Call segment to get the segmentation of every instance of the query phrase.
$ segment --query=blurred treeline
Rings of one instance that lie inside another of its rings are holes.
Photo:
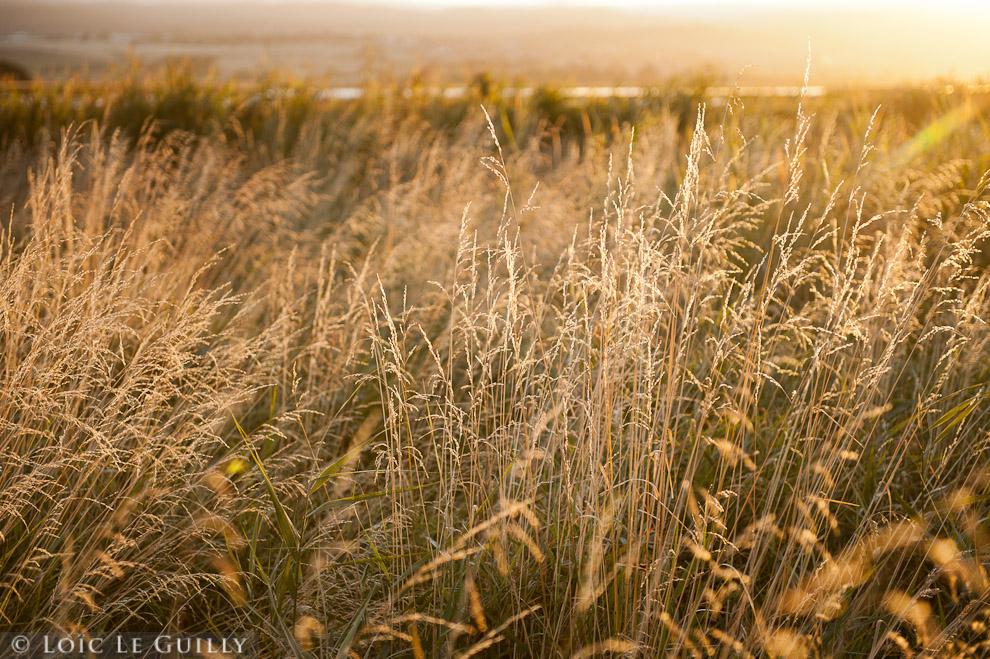
[[[454,95],[420,77],[400,82],[366,82],[357,98],[334,98],[330,85],[273,73],[251,84],[200,76],[188,66],[172,65],[147,74],[137,69],[105,82],[78,77],[56,82],[0,82],[0,148],[15,144],[33,145],[68,127],[95,120],[107,135],[117,131],[136,141],[141,134],[159,139],[176,130],[213,138],[222,135],[228,140],[243,140],[259,154],[288,156],[306,135],[305,127],[314,122],[339,128],[370,118],[390,124],[412,124],[440,135],[452,135],[484,105],[505,148],[513,149],[539,138],[550,155],[560,158],[572,150],[582,152],[587,139],[596,138],[619,143],[630,126],[643,127],[673,117],[680,131],[693,129],[699,104],[709,105],[708,124],[717,125],[723,120],[726,98],[712,94],[714,80],[701,76],[668,80],[637,97],[581,98],[568,95],[565,88],[551,85],[530,86],[523,80],[500,80],[483,71],[467,81]],[[841,114],[841,120],[863,125],[878,107],[885,116],[896,115],[907,131],[917,131],[949,112],[961,101],[970,102],[974,94],[961,85],[955,98],[944,92],[953,86],[942,84],[879,90],[830,90],[827,95],[802,99],[808,110]],[[763,122],[793,119],[796,98],[787,95],[729,99],[729,105],[757,104]],[[988,129],[980,111],[975,113],[984,130]]]

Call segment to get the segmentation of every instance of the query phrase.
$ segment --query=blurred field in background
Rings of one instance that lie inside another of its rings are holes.
[[[323,80],[327,86],[356,86],[372,80],[404,81],[414,74],[445,85],[458,84],[483,69],[504,80],[520,77],[534,84],[577,85],[655,85],[676,76],[704,75],[720,84],[732,84],[741,70],[748,66],[744,85],[793,85],[801,81],[809,37],[815,47],[815,83],[824,85],[890,87],[931,81],[939,77],[969,80],[987,76],[990,46],[984,35],[990,18],[987,8],[961,6],[961,0],[932,3],[892,3],[887,7],[848,3],[781,3],[739,2],[657,3],[656,9],[623,10],[621,1],[610,7],[527,7],[509,6],[435,8],[383,7],[376,3],[294,2],[165,2],[0,0],[0,60],[11,62],[35,78],[62,79],[73,73],[99,79],[127,70],[131,57],[150,69],[187,59],[199,73],[252,81],[271,72]]]
[[[707,76],[683,77],[624,97],[576,97],[566,84],[474,73],[448,83],[431,76],[366,78],[353,98],[334,98],[325,81],[276,72],[238,82],[173,65],[5,86],[0,93],[0,204],[6,209],[0,251],[0,628],[104,633],[140,630],[259,632],[264,656],[742,656],[986,656],[990,652],[988,566],[990,311],[987,88],[965,83],[815,90],[784,95],[740,93]]]

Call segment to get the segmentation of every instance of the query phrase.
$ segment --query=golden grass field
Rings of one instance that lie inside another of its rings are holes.
[[[672,89],[641,99],[567,99],[548,86],[527,99],[500,95],[497,81],[478,77],[466,98],[442,100],[419,88],[368,87],[357,101],[313,99],[302,83],[275,82],[255,92],[174,72],[107,83],[76,81],[0,91],[0,200],[5,205],[0,254],[0,629],[97,633],[147,630],[257,632],[264,657],[985,657],[990,655],[990,457],[990,251],[990,131],[985,90],[956,86],[703,103],[703,95]]]

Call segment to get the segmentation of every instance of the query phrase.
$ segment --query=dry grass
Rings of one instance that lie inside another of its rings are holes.
[[[249,134],[209,138],[177,132],[133,143],[104,129],[68,130],[48,145],[7,144],[3,198],[12,200],[0,264],[0,627],[100,631],[144,629],[258,631],[265,656],[985,656],[990,651],[987,529],[990,302],[987,250],[990,209],[982,173],[990,137],[974,113],[928,140],[903,106],[885,110],[824,100],[814,109],[794,101],[790,118],[733,102],[713,121],[700,107],[694,128],[664,111],[568,147],[550,125],[509,149],[504,113],[491,125],[482,111],[443,133],[400,112],[340,126],[311,116],[292,147],[257,152]]]

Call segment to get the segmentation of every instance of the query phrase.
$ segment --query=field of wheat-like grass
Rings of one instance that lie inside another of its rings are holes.
[[[81,83],[1,93],[0,115],[0,629],[100,633],[147,630],[256,632],[262,657],[861,657],[990,655],[990,242],[990,131],[985,93],[909,90],[707,103],[683,91],[646,99],[575,101],[547,89],[523,101],[483,90],[458,101],[374,89],[354,101],[318,101],[299,93],[252,94],[218,85],[172,79],[93,90]]]

